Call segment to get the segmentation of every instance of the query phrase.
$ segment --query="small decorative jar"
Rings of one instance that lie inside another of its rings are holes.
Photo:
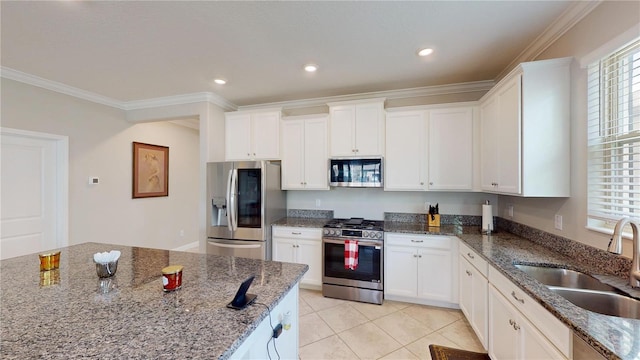
[[[47,271],[57,269],[59,268],[60,258],[60,251],[49,253],[39,255],[40,265],[40,271]]]
[[[182,274],[183,266],[179,265],[172,265],[174,266],[169,266],[162,269],[162,273],[163,291],[167,292],[173,291],[181,288],[182,282]]]

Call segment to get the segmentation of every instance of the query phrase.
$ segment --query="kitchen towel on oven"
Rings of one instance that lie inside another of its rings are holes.
[[[344,256],[345,264],[345,269],[356,270],[358,265],[358,240],[345,240],[345,252]]]

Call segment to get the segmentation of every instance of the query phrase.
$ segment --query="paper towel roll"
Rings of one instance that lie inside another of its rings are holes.
[[[482,207],[482,231],[485,232],[489,231],[493,231],[493,223],[492,206],[489,204],[483,204]]]

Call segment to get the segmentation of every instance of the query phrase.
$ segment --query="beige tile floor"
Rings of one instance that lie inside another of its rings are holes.
[[[327,298],[323,297],[320,291],[301,289],[299,305],[300,319],[300,356],[302,360],[313,359],[430,359],[428,344],[436,344],[473,351],[485,352],[482,346],[460,310],[456,310],[390,301],[385,301],[383,305],[370,304]]]

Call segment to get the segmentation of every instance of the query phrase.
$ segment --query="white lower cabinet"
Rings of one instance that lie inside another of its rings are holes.
[[[528,360],[571,359],[571,332],[569,328],[530,297],[494,268],[489,268],[489,275],[489,331],[489,354],[492,360],[511,360],[524,359]]]
[[[458,278],[457,251],[458,241],[455,237],[426,235],[391,233],[385,233],[385,256],[384,263],[385,299],[449,307],[457,307],[458,297],[458,289],[457,284]]]
[[[316,289],[320,289],[322,285],[322,240],[321,229],[311,228],[289,227],[274,226],[272,230],[273,238],[273,260],[276,261],[307,264],[309,269],[300,282],[300,286],[304,288]]]
[[[484,348],[488,348],[487,340],[488,338],[488,280],[486,277],[488,271],[487,262],[461,242],[459,245],[459,297],[460,307]]]
[[[490,331],[489,354],[492,359],[496,360],[507,359],[505,360],[525,359],[530,360],[537,359],[541,360],[556,359],[566,359],[566,357],[555,348],[553,344],[534,327],[528,319],[512,306],[506,298],[491,285],[489,293],[490,315]]]

